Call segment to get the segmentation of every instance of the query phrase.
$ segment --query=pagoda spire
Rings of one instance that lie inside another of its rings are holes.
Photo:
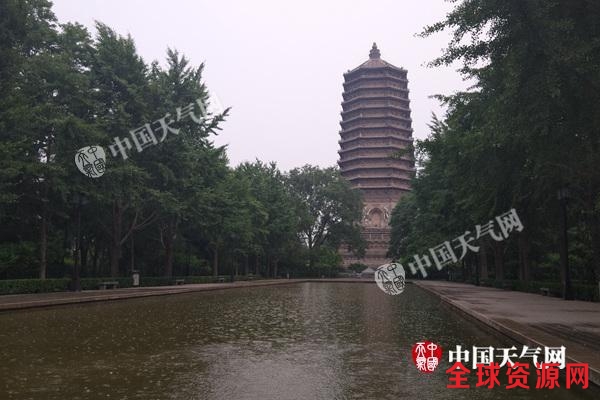
[[[373,43],[368,59],[356,68],[344,74],[342,111],[341,115],[338,165],[340,173],[350,184],[362,194],[364,206],[361,222],[361,236],[368,245],[363,256],[359,258],[344,246],[340,246],[339,251],[344,266],[361,263],[374,269],[391,262],[387,255],[391,240],[390,214],[400,199],[411,191],[412,178],[415,172],[414,163],[411,111],[409,106],[407,71],[382,60],[377,44]],[[399,153],[403,157],[396,157]]]
[[[377,47],[376,43],[374,42],[370,51],[369,55],[370,59],[379,59],[381,55],[379,50]]]

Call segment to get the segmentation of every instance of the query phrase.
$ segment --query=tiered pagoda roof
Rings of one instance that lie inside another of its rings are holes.
[[[396,202],[402,193],[410,190],[410,181],[414,171],[414,160],[412,150],[412,133],[407,83],[406,70],[395,66],[381,59],[379,50],[374,42],[369,55],[369,59],[356,68],[345,73],[344,93],[342,103],[339,160],[341,174],[355,186],[362,189],[366,198],[385,196]]]

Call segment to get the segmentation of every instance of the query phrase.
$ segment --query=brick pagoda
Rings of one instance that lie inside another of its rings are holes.
[[[390,64],[380,58],[380,52],[374,43],[369,55],[369,59],[358,67],[344,74],[344,88],[342,104],[339,159],[338,163],[343,177],[362,192],[364,203],[362,226],[363,236],[369,245],[364,259],[357,259],[344,249],[340,250],[345,266],[355,263],[361,263],[371,267],[376,267],[390,261],[386,256],[390,237],[390,228],[389,223],[392,210],[403,194],[411,190],[410,184],[414,171],[414,155],[412,149],[413,141],[407,83],[407,71]]]

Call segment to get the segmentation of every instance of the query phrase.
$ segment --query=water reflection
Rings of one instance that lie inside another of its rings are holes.
[[[372,284],[307,283],[291,285],[180,295],[4,314],[0,314],[0,399],[79,399],[102,398],[137,399],[358,399],[443,398],[597,398],[599,390],[578,391],[485,389],[453,390],[446,388],[447,352],[436,374],[418,373],[410,358],[410,347],[417,341],[429,339],[441,344],[446,351],[458,344],[503,346],[515,344],[479,329],[444,307],[438,299],[411,285],[399,296],[387,296]],[[534,375],[529,384],[535,386]]]

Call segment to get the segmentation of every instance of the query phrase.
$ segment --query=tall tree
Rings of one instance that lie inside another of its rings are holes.
[[[128,140],[132,148],[127,152],[121,153],[117,151],[108,166],[105,178],[100,189],[105,195],[102,202],[110,208],[106,209],[108,215],[102,215],[102,220],[110,223],[100,222],[109,238],[110,264],[110,274],[114,277],[119,276],[119,264],[123,246],[134,232],[145,227],[155,216],[155,212],[146,210],[145,203],[151,199],[147,192],[148,173],[135,162],[135,148],[131,143],[130,131],[142,126],[150,120],[148,101],[149,86],[147,66],[136,51],[132,37],[123,38],[103,23],[96,23],[98,34],[95,44],[94,58],[91,71],[94,98],[98,107],[95,111],[97,128],[105,133],[103,144],[109,148],[118,141]],[[122,144],[123,148],[130,147]]]
[[[343,243],[355,251],[359,252],[364,249],[364,242],[360,236],[360,228],[359,224],[362,214],[362,199],[359,191],[351,188],[348,182],[341,177],[338,170],[334,168],[321,169],[317,167],[308,165],[291,170],[287,177],[287,181],[299,207],[299,237],[309,250],[309,267],[313,267],[322,247],[328,247],[335,250]]]
[[[172,276],[175,244],[181,223],[201,197],[196,196],[194,192],[202,190],[208,183],[212,184],[208,171],[212,167],[204,164],[208,159],[201,154],[215,151],[209,137],[220,129],[219,125],[225,118],[229,110],[223,110],[214,115],[209,113],[210,98],[202,79],[203,64],[196,68],[190,67],[188,60],[169,48],[167,52],[167,70],[161,69],[157,63],[153,64],[150,77],[151,83],[153,109],[162,116],[169,116],[162,121],[173,124],[157,130],[156,135],[161,143],[159,148],[149,151],[143,161],[152,176],[150,183],[157,202],[155,206],[158,211],[158,228],[162,245],[165,251],[165,276]]]
[[[588,245],[598,253],[598,234],[599,175],[597,170],[600,133],[597,114],[593,110],[600,101],[597,88],[600,84],[600,72],[597,68],[600,31],[600,5],[586,0],[534,0],[512,1],[488,0],[460,0],[444,20],[425,28],[423,35],[428,36],[444,30],[452,30],[452,39],[444,53],[432,62],[433,66],[462,63],[461,72],[476,83],[468,92],[440,98],[449,106],[444,123],[435,128],[429,138],[418,145],[426,156],[423,169],[415,181],[415,198],[419,219],[425,210],[442,217],[439,226],[425,229],[430,237],[465,231],[464,223],[483,223],[512,207],[516,208],[525,228],[516,239],[505,243],[482,242],[493,254],[496,279],[502,279],[508,274],[525,280],[531,277],[532,257],[536,257],[536,265],[544,262],[545,254],[553,252],[558,241],[556,192],[565,185],[571,188],[571,214],[574,224],[590,232]],[[449,218],[443,210],[457,210],[465,219]],[[400,206],[398,220],[406,213],[406,206]],[[510,264],[519,266],[518,271],[506,269]],[[599,272],[597,260],[590,260]],[[407,239],[414,244],[419,239]]]

